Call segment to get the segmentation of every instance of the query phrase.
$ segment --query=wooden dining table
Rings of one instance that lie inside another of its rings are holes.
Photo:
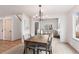
[[[36,45],[40,45],[47,46],[48,41],[48,37],[50,36],[47,35],[38,35],[34,36],[28,39],[24,40],[24,41],[25,46],[29,46],[27,45],[33,43]]]

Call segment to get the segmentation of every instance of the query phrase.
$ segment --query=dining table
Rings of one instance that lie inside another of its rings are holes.
[[[34,43],[36,45],[42,45],[46,47],[47,47],[48,41],[48,39],[49,35],[36,35],[32,37],[25,40],[24,41],[25,47],[29,46],[27,45],[30,44]],[[25,50],[25,49],[24,48],[24,50]]]

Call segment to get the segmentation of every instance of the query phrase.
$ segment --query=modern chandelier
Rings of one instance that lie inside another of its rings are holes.
[[[41,11],[42,5],[39,5],[39,17],[40,29],[40,36],[41,34],[42,29],[41,31],[41,26],[42,16],[42,9]]]
[[[41,28],[41,22],[43,18],[42,19],[43,15],[42,10],[42,5],[38,5],[38,9],[39,7],[38,11],[38,15],[34,16],[34,20],[35,19],[39,21],[39,29],[37,30],[41,36],[42,31]]]
[[[42,5],[39,5],[39,19],[41,22],[42,14],[41,9]]]

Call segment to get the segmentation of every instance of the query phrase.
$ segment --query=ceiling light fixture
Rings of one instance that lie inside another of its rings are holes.
[[[39,17],[40,29],[40,36],[41,34],[42,29],[41,31],[41,26],[42,16],[42,9],[41,11],[42,5],[39,5]]]

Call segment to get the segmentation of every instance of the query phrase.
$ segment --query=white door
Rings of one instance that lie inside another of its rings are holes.
[[[3,20],[0,20],[0,40],[4,39],[3,38]]]
[[[4,40],[11,40],[12,38],[12,21],[9,17],[8,19],[5,19],[4,24]]]

